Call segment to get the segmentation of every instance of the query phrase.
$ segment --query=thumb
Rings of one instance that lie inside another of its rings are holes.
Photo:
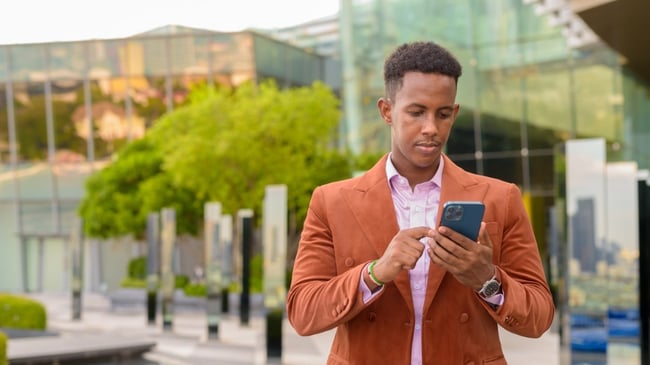
[[[481,222],[481,226],[479,232],[479,237],[477,241],[477,243],[491,248],[493,247],[491,240],[488,233],[486,224],[485,222]]]

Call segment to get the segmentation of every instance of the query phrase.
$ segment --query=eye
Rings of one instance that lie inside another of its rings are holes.
[[[408,114],[413,117],[418,117],[423,115],[424,113],[424,111],[422,110],[417,110],[415,111],[409,111]]]
[[[440,119],[447,119],[451,118],[453,114],[448,112],[441,112],[437,114]]]

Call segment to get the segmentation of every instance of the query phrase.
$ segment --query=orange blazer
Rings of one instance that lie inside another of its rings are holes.
[[[289,321],[300,335],[309,335],[336,328],[327,364],[409,365],[414,324],[414,312],[408,273],[404,270],[393,282],[387,283],[380,294],[364,305],[360,285],[361,271],[368,262],[380,257],[399,228],[385,171],[387,153],[371,170],[358,177],[321,186],[314,189],[294,264],[291,286],[287,296],[287,312]],[[430,264],[423,314],[423,364],[455,365],[506,364],[499,338],[497,325],[525,337],[539,337],[550,327],[554,314],[554,304],[546,281],[535,238],[517,186],[495,179],[466,172],[443,155],[444,165],[439,213],[444,202],[452,200],[474,200],[484,202],[486,208],[484,218],[494,248],[493,259],[501,278],[505,302],[495,311],[471,289],[461,284],[452,276],[434,264]]]

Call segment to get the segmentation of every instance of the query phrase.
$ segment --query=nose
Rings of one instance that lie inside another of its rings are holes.
[[[431,114],[430,114],[425,118],[424,118],[422,126],[422,134],[425,135],[436,135],[437,133],[437,121],[435,115]]]

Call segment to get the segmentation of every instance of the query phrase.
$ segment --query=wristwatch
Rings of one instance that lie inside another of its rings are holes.
[[[501,288],[501,284],[497,279],[495,274],[492,278],[484,283],[482,287],[478,292],[478,293],[482,298],[487,299],[491,298],[499,292]]]

